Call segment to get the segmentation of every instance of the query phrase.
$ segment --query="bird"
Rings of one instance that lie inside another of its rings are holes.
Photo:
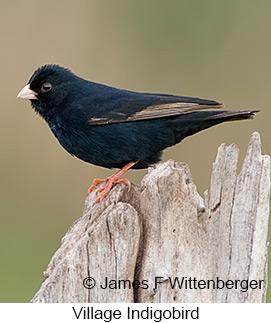
[[[107,168],[116,168],[121,169],[106,179],[95,179],[87,192],[91,193],[100,183],[106,183],[96,191],[97,197],[94,203],[98,203],[106,197],[114,185],[121,182],[127,184],[130,190],[131,183],[121,176],[130,169],[143,169],[160,162],[163,150],[180,142],[185,138],[210,127],[228,121],[252,119],[259,110],[243,110],[233,111],[221,109],[224,105],[216,101],[194,97],[167,94],[138,92],[117,88],[86,80],[74,74],[68,69],[55,64],[46,64],[35,70],[28,83],[22,89],[16,97],[30,100],[32,108],[46,121],[54,135],[67,152],[88,163]]]

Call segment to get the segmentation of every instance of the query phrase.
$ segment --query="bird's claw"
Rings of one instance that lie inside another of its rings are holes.
[[[88,194],[89,194],[100,184],[106,181],[106,179],[95,179],[94,178],[93,183],[89,188],[88,190]]]
[[[101,180],[97,179],[94,180],[93,183],[88,190],[88,194],[89,194],[100,184],[106,182],[106,185],[97,189],[96,195],[99,195],[93,204],[94,206],[97,202],[98,203],[104,199],[108,194],[113,186],[118,183],[123,183],[127,185],[128,186],[128,190],[129,192],[131,188],[131,184],[130,181],[126,178],[116,178],[114,175],[106,179]],[[100,192],[100,196],[99,194]]]
[[[107,196],[113,186],[114,185],[118,183],[123,183],[127,185],[128,187],[128,191],[130,191],[131,187],[131,183],[129,182],[127,178],[121,178],[122,175],[137,163],[137,161],[135,162],[130,162],[127,164],[121,169],[116,173],[110,177],[109,178],[100,180],[101,179],[94,179],[94,180],[92,185],[88,190],[89,195],[99,184],[106,182],[106,185],[97,189],[96,195],[100,194],[95,201],[93,205],[100,202],[102,200]]]

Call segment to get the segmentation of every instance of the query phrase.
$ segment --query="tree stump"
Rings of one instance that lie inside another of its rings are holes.
[[[237,176],[238,149],[234,144],[227,146],[223,143],[219,148],[212,170],[210,189],[202,198],[198,193],[187,164],[175,162],[171,160],[148,169],[148,173],[143,179],[140,187],[133,185],[130,192],[125,184],[118,184],[102,202],[93,206],[96,197],[95,192],[86,197],[84,215],[72,225],[62,240],[62,244],[52,258],[44,275],[44,281],[31,302],[209,302],[265,302],[267,281],[267,241],[269,210],[270,180],[270,157],[261,155],[259,133],[253,133],[241,171]]]

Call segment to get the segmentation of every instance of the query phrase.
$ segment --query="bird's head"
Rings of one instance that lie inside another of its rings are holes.
[[[48,121],[51,115],[55,112],[58,107],[60,103],[64,101],[70,93],[74,91],[75,80],[77,77],[69,70],[65,68],[61,67],[57,65],[44,65],[36,70],[31,77],[27,85],[21,90],[17,96],[18,98],[29,99],[33,108],[45,119]]]

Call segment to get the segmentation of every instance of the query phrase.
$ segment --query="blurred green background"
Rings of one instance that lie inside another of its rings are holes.
[[[223,142],[230,144],[234,141],[240,149],[241,162],[244,156],[251,133],[257,130],[261,133],[263,154],[271,154],[270,140],[271,94],[271,1],[235,0],[166,0],[122,0],[32,1],[0,0],[0,26],[1,48],[0,52],[1,118],[0,136],[1,158],[0,213],[1,217],[0,238],[1,271],[0,276],[0,302],[29,302],[42,283],[42,272],[46,267],[52,255],[60,245],[61,239],[69,227],[82,213],[88,188],[94,177],[103,178],[111,175],[112,171],[87,164],[70,156],[58,143],[43,120],[34,114],[28,101],[17,100],[16,95],[27,82],[33,71],[39,66],[46,63],[56,63],[69,68],[78,75],[97,82],[137,91],[190,95],[222,101],[229,109],[261,109],[261,113],[252,121],[223,124],[189,138],[164,153],[163,160],[171,158],[188,163],[200,194],[209,187],[210,172],[217,148]],[[127,178],[138,184],[146,171],[130,171]]]

